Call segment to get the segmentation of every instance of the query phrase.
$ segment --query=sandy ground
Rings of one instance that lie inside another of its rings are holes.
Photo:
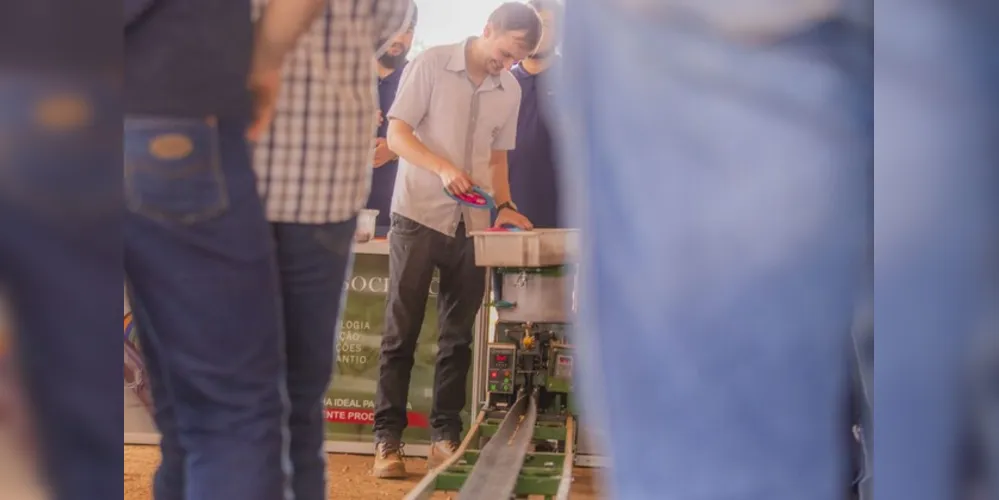
[[[422,459],[412,458],[407,460],[407,467],[410,472],[410,478],[406,480],[390,481],[376,479],[370,476],[369,471],[372,458],[368,456],[330,454],[328,465],[330,481],[328,499],[339,500],[400,499],[418,483],[425,469],[425,463]],[[159,461],[159,450],[153,446],[124,446],[124,490],[123,500],[152,500],[150,489],[152,475]],[[596,491],[595,479],[596,469],[576,469],[571,500],[598,500],[602,498]],[[437,493],[435,499],[457,498],[455,494]]]

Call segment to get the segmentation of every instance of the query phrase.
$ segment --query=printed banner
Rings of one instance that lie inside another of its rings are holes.
[[[345,308],[341,315],[341,327],[337,350],[337,361],[334,376],[326,399],[327,437],[328,441],[371,441],[374,410],[374,399],[379,369],[379,351],[386,310],[386,296],[388,284],[388,255],[356,254],[352,277],[345,285],[348,293]],[[432,282],[410,382],[408,416],[409,427],[404,435],[405,441],[412,444],[429,443],[429,416],[432,404],[434,371],[437,352],[437,302],[438,278],[436,273]],[[466,423],[469,419],[469,403],[461,416]],[[471,384],[469,379],[466,400],[470,402]]]

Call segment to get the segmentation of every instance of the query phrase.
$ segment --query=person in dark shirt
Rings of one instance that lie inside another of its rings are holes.
[[[130,0],[126,2],[125,51],[124,168],[126,211],[124,222],[124,265],[129,301],[138,332],[155,407],[153,417],[160,432],[161,462],[152,485],[156,499],[278,500],[289,498],[288,392],[281,304],[272,236],[264,214],[252,165],[248,140],[267,127],[280,87],[282,62],[299,37],[324,10],[327,0],[272,0],[253,29],[250,0]]]
[[[389,149],[386,140],[389,120],[384,119],[395,100],[402,72],[408,62],[408,55],[412,45],[418,14],[414,3],[411,21],[407,29],[394,38],[386,52],[377,59],[378,91],[380,106],[376,145],[374,154],[372,184],[366,208],[379,210],[376,222],[376,235],[383,236],[387,233],[390,225],[390,207],[398,166],[398,156]]]
[[[521,98],[517,125],[516,148],[508,152],[510,189],[512,199],[517,201],[515,208],[532,222],[536,228],[556,228],[564,224],[560,208],[559,182],[556,170],[555,148],[546,111],[552,91],[547,72],[556,61],[555,47],[559,34],[556,23],[561,17],[562,7],[558,0],[532,0],[527,3],[537,11],[542,21],[542,38],[536,51],[511,69],[521,88]],[[492,294],[498,307],[509,307],[509,303],[502,300],[502,278],[497,272],[492,279]]]
[[[516,148],[509,152],[510,183],[512,198],[517,201],[517,210],[528,218],[538,228],[554,228],[564,224],[560,211],[560,198],[556,170],[554,146],[549,120],[546,116],[546,110],[552,95],[547,72],[556,61],[555,47],[559,32],[556,22],[561,16],[562,5],[556,0],[532,0],[527,3],[536,9],[543,22],[543,35],[538,50],[511,70],[521,86],[522,92],[518,122]]]

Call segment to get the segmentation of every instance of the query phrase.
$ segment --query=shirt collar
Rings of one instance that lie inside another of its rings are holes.
[[[467,73],[466,58],[466,48],[468,43],[475,39],[475,37],[469,37],[461,43],[456,46],[449,59],[446,68],[450,71],[458,73]],[[487,75],[487,80],[492,82],[495,88],[503,89],[502,78],[497,75]]]

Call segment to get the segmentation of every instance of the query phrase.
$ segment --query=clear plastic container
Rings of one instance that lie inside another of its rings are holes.
[[[510,306],[496,308],[499,321],[507,322],[560,323],[570,323],[573,317],[572,304],[575,273],[571,268],[558,273],[532,272],[526,269],[519,272],[515,269],[504,269],[501,275],[502,279],[501,299]]]
[[[357,225],[355,233],[355,242],[360,243],[365,243],[369,241],[374,237],[377,217],[380,212],[379,210],[369,209],[362,209],[359,213],[357,219]]]
[[[579,249],[579,229],[536,229],[531,231],[478,231],[470,233],[474,239],[476,265],[482,267],[543,267],[560,265],[577,261]]]

